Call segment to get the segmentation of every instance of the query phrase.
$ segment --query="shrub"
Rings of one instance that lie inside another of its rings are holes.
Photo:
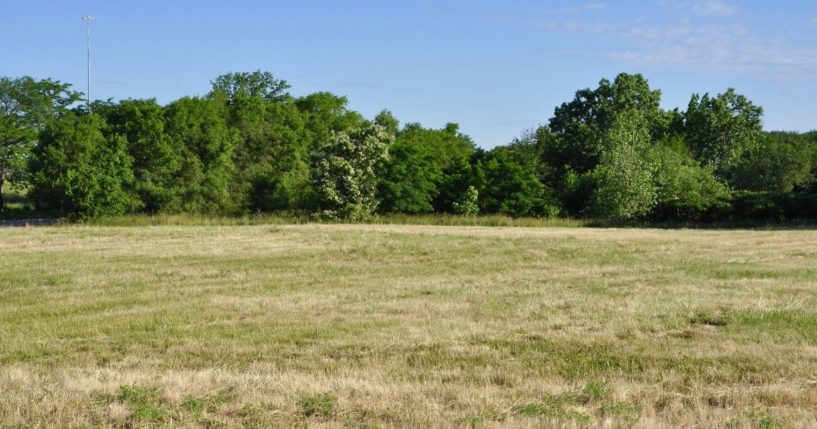
[[[632,145],[620,145],[605,153],[600,164],[591,174],[592,179],[596,182],[596,187],[591,200],[591,213],[597,217],[621,220],[642,217],[650,213],[657,201],[657,192],[653,177],[652,167]]]
[[[710,219],[722,214],[729,205],[729,190],[715,178],[711,167],[703,167],[689,156],[664,145],[659,145],[647,153],[651,163],[655,167],[656,203],[651,216],[655,220],[689,220],[694,221]]]
[[[478,200],[479,194],[475,187],[469,186],[462,201],[453,203],[453,209],[456,214],[468,216],[476,216],[479,212]]]
[[[319,217],[345,219],[354,221],[363,220],[371,216],[378,205],[377,194],[378,174],[383,164],[388,158],[388,145],[394,137],[378,125],[372,125],[345,133],[339,133],[334,142],[326,146],[313,160],[313,185],[319,209]]]
[[[506,151],[495,150],[489,154],[477,164],[477,174],[480,185],[479,199],[480,211],[488,213],[499,213],[517,217],[527,216],[544,217],[552,217],[559,213],[559,208],[552,195],[552,191],[546,187],[539,181],[534,166],[518,162],[511,158]]]

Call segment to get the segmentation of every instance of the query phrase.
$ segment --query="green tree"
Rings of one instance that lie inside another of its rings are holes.
[[[459,128],[457,124],[450,123],[441,129],[433,129],[425,128],[416,123],[409,123],[397,134],[397,140],[403,144],[415,146],[430,154],[441,174],[436,184],[437,189],[432,204],[436,211],[445,212],[452,211],[454,202],[462,201],[471,183],[472,169],[471,159],[475,151],[475,145],[469,137],[459,132]]]
[[[511,158],[508,151],[503,148],[498,148],[489,153],[477,163],[477,170],[480,212],[489,213],[501,213],[516,217],[525,216],[554,217],[560,212],[551,192],[538,180],[534,166],[529,164],[522,164]]]
[[[348,109],[348,98],[325,92],[319,92],[295,99],[295,103],[303,116],[308,146],[311,152],[319,151],[325,145],[331,142],[335,137],[335,133],[348,132],[364,124],[364,118],[358,113]]]
[[[226,102],[226,109],[229,113],[228,125],[237,132],[240,140],[234,151],[235,177],[229,182],[237,209],[244,211],[268,211],[301,208],[309,198],[308,141],[304,115],[299,110],[293,97],[268,97],[262,92],[250,92],[244,91],[233,95],[233,99]],[[215,103],[225,99],[222,92],[215,87],[210,97]]]
[[[374,118],[374,123],[383,127],[386,131],[391,133],[397,135],[399,130],[399,123],[398,119],[394,116],[392,112],[388,110],[383,110]]]
[[[611,126],[603,144],[605,148],[599,164],[590,175],[596,184],[591,203],[590,211],[595,216],[614,219],[631,219],[649,214],[657,201],[657,190],[653,179],[654,167],[645,157],[645,152],[651,145],[648,119],[642,111],[632,109],[620,113]]]
[[[574,99],[556,108],[554,115],[549,122],[549,129],[557,139],[550,144],[546,161],[562,176],[569,170],[579,174],[593,170],[599,162],[607,146],[609,132],[619,114],[625,111],[639,111],[648,124],[648,132],[651,137],[663,136],[667,132],[670,117],[659,108],[661,92],[650,88],[647,80],[640,74],[623,74],[618,75],[613,83],[605,79],[600,80],[598,88],[577,91]]]
[[[126,100],[107,106],[94,106],[93,111],[105,117],[108,126],[106,134],[123,136],[126,140],[128,153],[133,160],[132,167],[135,180],[131,189],[140,203],[142,209],[151,213],[160,211],[168,206],[173,198],[173,178],[179,171],[183,162],[181,150],[174,146],[172,140],[165,131],[164,109],[153,99],[148,100]]]
[[[39,134],[50,121],[67,111],[67,107],[79,98],[79,94],[69,90],[70,85],[48,79],[38,80],[26,76],[17,78],[0,77],[0,213],[5,207],[2,190],[5,183],[20,186],[28,182],[28,165],[32,149],[36,142]]]
[[[174,190],[168,210],[202,213],[213,213],[236,210],[230,190],[230,182],[234,172],[233,153],[240,140],[237,131],[229,127],[226,121],[227,115],[224,104],[212,99],[185,97],[170,104],[165,110],[166,132],[174,149],[181,154],[181,166],[174,175],[172,189]]]
[[[383,165],[388,159],[388,147],[394,138],[383,127],[373,124],[346,133],[342,132],[336,135],[334,142],[325,146],[314,158],[312,168],[313,182],[318,208],[322,217],[352,220],[361,220],[370,217],[378,206],[377,193],[378,175]]]
[[[708,94],[702,96],[694,95],[685,114],[685,130],[686,140],[693,156],[703,164],[711,166],[718,178],[727,182],[731,181],[734,167],[738,164],[746,152],[752,151],[759,141],[762,131],[762,108],[755,105],[744,96],[736,93],[731,87],[727,92],[713,97]]]
[[[545,161],[547,157],[545,153],[547,145],[553,140],[553,135],[548,128],[544,126],[522,132],[522,135],[516,138],[508,145],[503,147],[506,152],[513,160],[521,164],[528,165],[534,169],[539,180],[547,186],[552,186],[555,182],[554,168]]]
[[[125,139],[119,135],[104,136],[106,125],[100,116],[69,113],[50,123],[46,126],[34,151],[32,166],[34,188],[32,192],[40,207],[59,209],[74,219],[87,219],[122,214],[131,209],[134,202],[125,189],[132,184],[134,179]]]
[[[743,153],[741,159],[737,162],[731,175],[731,182],[736,189],[742,190],[789,193],[797,189],[806,189],[816,180],[811,171],[816,167],[814,163],[817,146],[809,145],[802,135],[794,133],[771,133],[760,136],[758,143]]]
[[[254,137],[244,139],[235,156],[239,172],[237,180],[249,186],[249,209],[256,211],[290,210],[307,208],[310,200],[311,190],[309,175],[309,151],[304,119],[294,104],[289,101],[266,104],[263,119],[263,132]]]
[[[269,72],[263,72],[259,70],[254,72],[243,72],[229,73],[219,76],[211,82],[212,86],[212,94],[219,93],[223,94],[227,99],[231,103],[240,98],[252,98],[256,97],[268,102],[276,102],[290,97],[287,91],[291,87],[286,81],[277,79]]]
[[[441,178],[443,172],[432,154],[428,151],[426,147],[414,140],[401,140],[399,137],[389,149],[389,160],[386,166],[379,188],[379,194],[382,202],[381,210],[385,212],[396,212],[416,214],[432,212],[434,208],[432,204],[438,192],[437,185]]]
[[[702,166],[687,153],[682,141],[678,142],[657,145],[648,152],[648,160],[655,170],[654,181],[656,188],[656,205],[651,216],[658,220],[689,220],[696,221],[703,220],[719,210],[726,208],[730,194],[728,188],[715,178],[712,168]]]

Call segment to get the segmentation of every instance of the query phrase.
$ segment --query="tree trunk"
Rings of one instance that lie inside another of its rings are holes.
[[[0,178],[0,213],[3,213],[5,208],[4,202],[4,198],[2,190],[3,190],[4,180],[1,176]]]

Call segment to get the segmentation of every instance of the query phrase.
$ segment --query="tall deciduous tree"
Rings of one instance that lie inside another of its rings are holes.
[[[669,141],[662,144],[656,145],[647,152],[647,161],[653,167],[656,192],[656,205],[652,212],[651,217],[657,220],[685,220],[698,221],[703,219],[717,210],[726,206],[729,195],[727,187],[716,179],[710,166],[701,166],[699,162],[690,157],[682,143]]]
[[[732,183],[736,189],[754,191],[777,192],[790,193],[797,188],[806,189],[816,180],[811,171],[815,168],[814,162],[817,151],[817,146],[809,145],[806,139],[794,133],[772,133],[761,136],[758,143],[744,153],[740,160],[736,164],[731,175]]]
[[[3,186],[7,182],[18,185],[28,182],[28,163],[33,145],[37,142],[38,135],[53,118],[66,111],[68,106],[79,98],[79,94],[69,90],[70,85],[48,79],[39,81],[27,76],[18,78],[0,77],[0,212],[4,211]]]
[[[487,213],[499,213],[517,217],[522,216],[553,217],[557,215],[559,211],[551,192],[538,179],[534,165],[519,162],[514,160],[506,148],[498,148],[486,154],[477,164],[477,176],[480,212]]]
[[[299,110],[292,96],[266,97],[263,92],[242,91],[234,95],[232,100],[227,100],[222,92],[215,88],[210,98],[216,101],[226,100],[229,113],[229,126],[238,132],[240,141],[235,149],[233,158],[236,168],[234,177],[231,181],[231,193],[235,196],[237,208],[243,211],[265,211],[301,208],[308,197],[309,182],[308,159],[308,137],[306,132],[304,116]]]
[[[218,77],[211,82],[213,89],[213,93],[222,93],[231,103],[238,99],[243,97],[247,98],[258,97],[268,102],[278,101],[289,97],[287,90],[291,87],[286,81],[277,79],[269,72],[256,71],[251,73],[245,72],[228,73]]]
[[[660,135],[666,131],[668,118],[659,108],[661,92],[650,88],[647,80],[641,74],[619,74],[613,83],[604,78],[600,82],[598,88],[577,91],[574,99],[556,108],[553,118],[549,121],[549,130],[558,138],[549,154],[548,161],[557,171],[565,172],[569,170],[581,174],[592,170],[599,162],[606,148],[608,134],[618,115],[627,110],[640,112],[647,121],[649,135]]]
[[[721,180],[730,181],[733,170],[745,153],[752,150],[758,143],[762,130],[762,120],[763,109],[755,105],[744,96],[737,93],[731,87],[725,93],[712,97],[708,94],[693,96],[685,114],[685,131],[687,142],[693,156],[703,164],[711,166]]]
[[[302,114],[305,122],[306,136],[310,151],[315,152],[319,150],[333,139],[336,133],[347,132],[363,125],[364,119],[360,114],[348,108],[348,99],[342,96],[338,96],[328,92],[319,92],[296,99],[295,103]]]
[[[436,211],[449,212],[453,210],[453,203],[463,200],[471,183],[472,170],[471,159],[475,150],[475,145],[469,137],[459,132],[459,125],[450,122],[440,129],[425,128],[416,123],[408,123],[398,134],[398,141],[402,144],[413,145],[430,154],[441,174],[436,184],[436,189],[432,204]]]
[[[656,202],[657,192],[653,177],[654,168],[644,156],[651,143],[648,122],[642,110],[630,109],[619,114],[610,128],[603,143],[605,147],[599,164],[591,174],[597,185],[592,199],[591,212],[596,216],[617,219],[629,219],[644,216],[650,213]]]
[[[165,130],[164,110],[154,99],[148,100],[124,100],[118,103],[105,106],[94,106],[93,111],[105,117],[108,125],[106,134],[123,136],[126,140],[128,153],[133,161],[134,182],[131,189],[140,203],[142,210],[153,213],[166,209],[173,199],[173,177],[178,173],[183,161],[181,151],[173,143]]]
[[[438,184],[442,176],[442,171],[434,157],[425,146],[413,140],[402,140],[398,137],[397,141],[389,148],[389,160],[387,164],[379,187],[382,204],[381,209],[386,212],[395,212],[415,214],[432,212],[434,208],[432,204],[438,193]]]
[[[383,127],[386,131],[396,135],[398,134],[400,124],[398,119],[394,116],[392,112],[388,110],[383,110],[374,118],[374,123]]]
[[[175,150],[182,154],[180,168],[173,176],[173,185],[174,193],[168,209],[172,211],[203,212],[221,212],[233,210],[234,207],[229,185],[234,169],[232,158],[235,148],[239,143],[240,138],[236,130],[229,127],[226,120],[227,114],[222,103],[210,99],[185,97],[169,105],[165,110],[166,130]]]
[[[133,183],[132,161],[126,150],[126,140],[118,135],[105,136],[104,132],[106,125],[101,116],[69,113],[50,123],[43,131],[32,160],[34,189],[32,193],[41,207],[58,209],[75,219],[85,219],[122,214],[130,210],[134,202],[125,189]]]

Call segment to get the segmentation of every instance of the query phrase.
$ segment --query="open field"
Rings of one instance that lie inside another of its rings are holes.
[[[6,209],[13,210],[18,210],[18,211],[30,208],[31,202],[26,197],[27,192],[25,190],[15,189],[7,184],[3,184],[2,191],[6,206]]]
[[[194,426],[511,427],[817,427],[817,231],[718,231],[558,228],[503,228],[383,225],[303,225],[108,227],[67,227],[0,230],[0,427]]]

